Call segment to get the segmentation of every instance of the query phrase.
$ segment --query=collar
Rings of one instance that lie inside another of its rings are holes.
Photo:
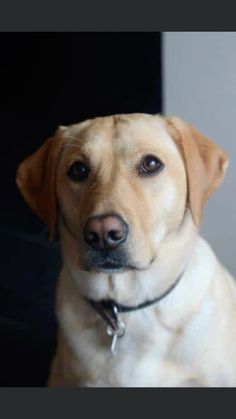
[[[144,302],[134,306],[127,306],[119,303],[111,299],[104,299],[99,301],[95,301],[91,299],[85,298],[99,315],[104,319],[107,325],[107,333],[111,335],[117,334],[123,336],[124,332],[124,323],[119,321],[118,314],[121,313],[125,313],[138,310],[143,309],[155,304],[160,301],[164,299],[166,296],[170,294],[172,290],[176,287],[182,277],[183,273],[182,273],[169,288],[160,295],[151,300],[147,300]]]

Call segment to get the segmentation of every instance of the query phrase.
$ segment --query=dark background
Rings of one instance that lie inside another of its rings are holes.
[[[27,156],[36,150],[58,126],[78,122],[94,116],[137,112],[158,113],[162,110],[161,83],[161,34],[156,33],[0,33],[0,103],[1,143],[0,168],[1,190],[0,223],[0,386],[41,386],[45,385],[51,359],[55,350],[56,338],[56,323],[53,309],[55,281],[61,263],[58,243],[48,244],[47,229],[25,204],[15,185],[15,174],[18,164]]]

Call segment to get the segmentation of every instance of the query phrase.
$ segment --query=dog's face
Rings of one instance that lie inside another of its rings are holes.
[[[70,243],[70,257],[80,269],[88,271],[111,272],[121,272],[125,270],[146,270],[158,256],[160,245],[166,238],[180,227],[187,210],[191,211],[193,222],[199,224],[203,202],[221,181],[226,167],[226,156],[219,148],[188,125],[177,118],[165,119],[157,116],[134,114],[97,118],[67,127],[62,127],[40,150],[23,162],[18,171],[17,182],[27,201],[40,217],[46,220],[53,234],[57,223]]]
[[[146,269],[157,256],[160,241],[181,223],[185,210],[187,186],[184,165],[175,143],[170,139],[160,120],[149,116],[118,116],[92,120],[87,123],[70,127],[64,133],[65,142],[57,173],[57,195],[61,221],[73,238],[77,250],[79,266],[85,270],[117,271],[129,269]]]

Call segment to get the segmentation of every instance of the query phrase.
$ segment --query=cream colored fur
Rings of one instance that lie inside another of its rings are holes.
[[[199,156],[205,172],[198,175],[194,153],[198,153],[193,144],[191,167],[188,158],[193,135],[190,127],[178,119],[168,119],[146,115],[130,115],[94,119],[67,128],[63,127],[59,130],[62,151],[58,162],[55,189],[59,210],[58,220],[64,264],[58,280],[57,299],[57,313],[59,324],[57,353],[53,362],[48,386],[55,387],[74,386],[115,387],[236,386],[236,286],[234,280],[221,265],[208,244],[198,234],[198,221],[203,203],[221,180],[226,167],[226,157],[220,149],[201,136],[204,148],[199,151]],[[82,236],[83,225],[90,215],[114,211],[122,215],[132,228],[126,249],[137,267],[135,271],[115,272],[88,272],[83,270],[82,263],[86,251]],[[111,338],[107,336],[104,322],[84,298],[84,296],[97,300],[111,298],[124,305],[136,305],[159,295],[171,286],[183,271],[181,279],[175,288],[160,302],[144,309],[119,315],[126,326],[126,334],[118,340],[116,357],[110,353]],[[65,167],[83,153],[90,157],[96,172],[91,186],[70,184],[65,176]],[[165,169],[159,174],[150,178],[140,179],[134,172],[135,165],[141,155],[156,154],[165,162]],[[18,173],[18,183],[22,191],[27,179],[24,163]],[[195,175],[195,188],[202,188],[194,193],[191,168]],[[60,217],[60,210],[67,221],[67,226]],[[25,197],[31,206],[31,196]]]

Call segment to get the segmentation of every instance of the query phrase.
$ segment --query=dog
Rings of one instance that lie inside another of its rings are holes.
[[[228,164],[227,157],[223,150],[193,127],[179,118],[145,114],[125,114],[90,119],[67,127],[62,126],[36,152],[21,163],[17,171],[16,182],[27,203],[49,227],[51,240],[59,233],[63,260],[63,266],[58,279],[56,307],[59,328],[57,351],[52,363],[48,387],[211,387],[236,385],[236,288],[234,280],[219,262],[208,244],[198,233],[204,203],[222,181]]]

